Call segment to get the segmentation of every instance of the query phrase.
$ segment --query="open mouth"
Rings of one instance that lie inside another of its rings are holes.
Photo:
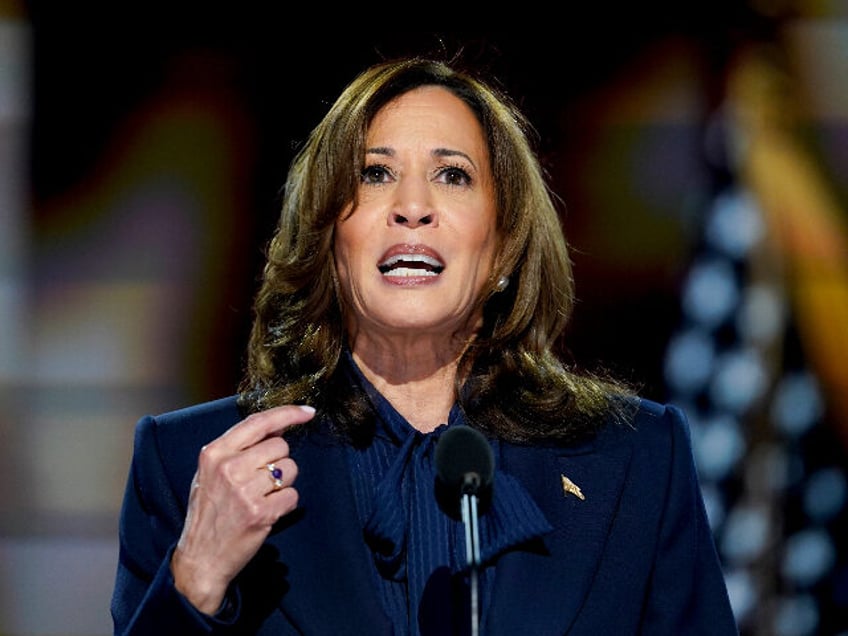
[[[378,264],[378,270],[385,276],[402,277],[438,276],[444,269],[444,265],[438,260],[430,256],[423,254],[397,254],[390,257]]]

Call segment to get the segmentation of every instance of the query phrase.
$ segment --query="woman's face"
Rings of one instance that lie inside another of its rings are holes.
[[[341,289],[352,310],[349,328],[356,335],[366,330],[379,335],[449,336],[469,321],[473,305],[491,270],[497,244],[495,195],[488,151],[482,127],[468,106],[445,88],[431,86],[415,89],[396,98],[377,113],[367,132],[364,166],[358,189],[358,206],[341,214],[336,225],[334,252]]]

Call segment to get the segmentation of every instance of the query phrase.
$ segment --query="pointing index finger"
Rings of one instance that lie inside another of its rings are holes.
[[[241,449],[250,447],[266,438],[281,434],[287,429],[293,426],[310,420],[315,415],[315,409],[307,405],[284,405],[251,414],[226,432],[225,437],[229,438],[229,444],[235,445]]]

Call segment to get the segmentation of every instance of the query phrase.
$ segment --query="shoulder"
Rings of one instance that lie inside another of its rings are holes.
[[[695,473],[694,459],[692,451],[690,427],[686,414],[680,407],[670,403],[662,403],[644,398],[633,398],[628,416],[605,427],[596,441],[598,452],[605,453],[616,447],[626,447],[630,475],[638,475],[638,479],[657,485],[656,480],[662,481],[672,479],[674,475],[690,475]]]
[[[196,438],[204,443],[218,436],[243,418],[236,395],[222,398],[185,407],[155,415],[146,415],[137,422],[137,429],[142,435],[149,434],[187,439]]]
[[[656,402],[642,397],[638,402],[638,406],[634,418],[633,426],[638,431],[643,431],[647,434],[659,434],[665,436],[669,435],[673,436],[682,435],[689,437],[689,424],[683,409],[673,404]]]
[[[681,436],[688,440],[689,434],[689,424],[683,409],[671,403],[663,403],[640,397],[627,398],[626,406],[617,413],[618,417],[612,418],[602,430],[602,437],[606,436],[611,439],[624,439],[645,444],[667,443],[671,439]]]
[[[634,471],[650,475],[650,481],[663,478],[680,458],[687,462],[691,456],[689,426],[686,416],[680,408],[672,404],[666,404],[637,396],[628,396],[600,416],[603,420],[592,435],[573,442],[522,444],[500,443],[511,465],[524,464],[532,471],[538,466],[542,456],[559,458],[572,464],[578,458],[590,458],[593,466],[605,465],[611,472],[614,466],[627,471]]]
[[[142,465],[154,464],[174,468],[185,466],[193,473],[200,449],[242,419],[242,412],[238,405],[237,396],[230,396],[154,415],[145,415],[138,420],[135,428],[134,451],[134,463]]]
[[[617,457],[629,466],[629,470],[652,475],[650,479],[659,478],[674,470],[673,466],[683,462],[678,468],[692,461],[691,439],[688,419],[683,410],[674,404],[660,402],[638,396],[625,398],[624,408],[616,408],[609,413],[605,423],[591,440],[580,448],[571,448],[565,453],[586,452],[595,453],[607,457]]]

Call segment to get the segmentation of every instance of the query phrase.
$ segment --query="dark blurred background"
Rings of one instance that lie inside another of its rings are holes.
[[[708,505],[738,616],[746,634],[836,634],[848,629],[848,568],[838,533],[845,528],[844,428],[846,376],[833,361],[848,352],[845,231],[848,176],[848,10],[843,2],[666,2],[531,9],[503,18],[500,28],[444,28],[438,23],[479,24],[450,11],[417,6],[401,23],[436,23],[432,30],[387,25],[390,7],[360,7],[358,12],[306,6],[321,17],[302,18],[297,9],[231,5],[215,8],[159,2],[129,5],[0,2],[0,399],[0,634],[109,634],[108,602],[117,554],[116,523],[137,417],[232,393],[238,382],[264,246],[274,226],[283,178],[294,153],[346,83],[367,64],[403,53],[459,54],[499,79],[537,127],[539,154],[562,203],[564,228],[572,245],[579,302],[566,341],[577,365],[607,369],[637,384],[646,397],[679,402],[691,416]],[[784,301],[756,314],[755,325],[778,322],[768,341],[728,322],[731,308],[706,331],[710,354],[694,358],[673,354],[694,323],[728,304],[725,279],[693,276],[711,248],[728,258],[738,290],[777,290]],[[816,378],[815,423],[792,429],[768,419],[786,368],[799,366]],[[763,355],[724,384],[751,386],[750,397],[721,397],[718,361],[731,341]],[[715,210],[735,209],[728,241],[765,247],[746,252],[716,249],[709,220]],[[824,467],[808,460],[823,446],[833,449]],[[823,264],[819,269],[796,265],[802,253]],[[809,280],[829,282],[824,292],[803,285]],[[687,293],[694,279],[711,282]],[[785,547],[800,532],[799,549]]]

